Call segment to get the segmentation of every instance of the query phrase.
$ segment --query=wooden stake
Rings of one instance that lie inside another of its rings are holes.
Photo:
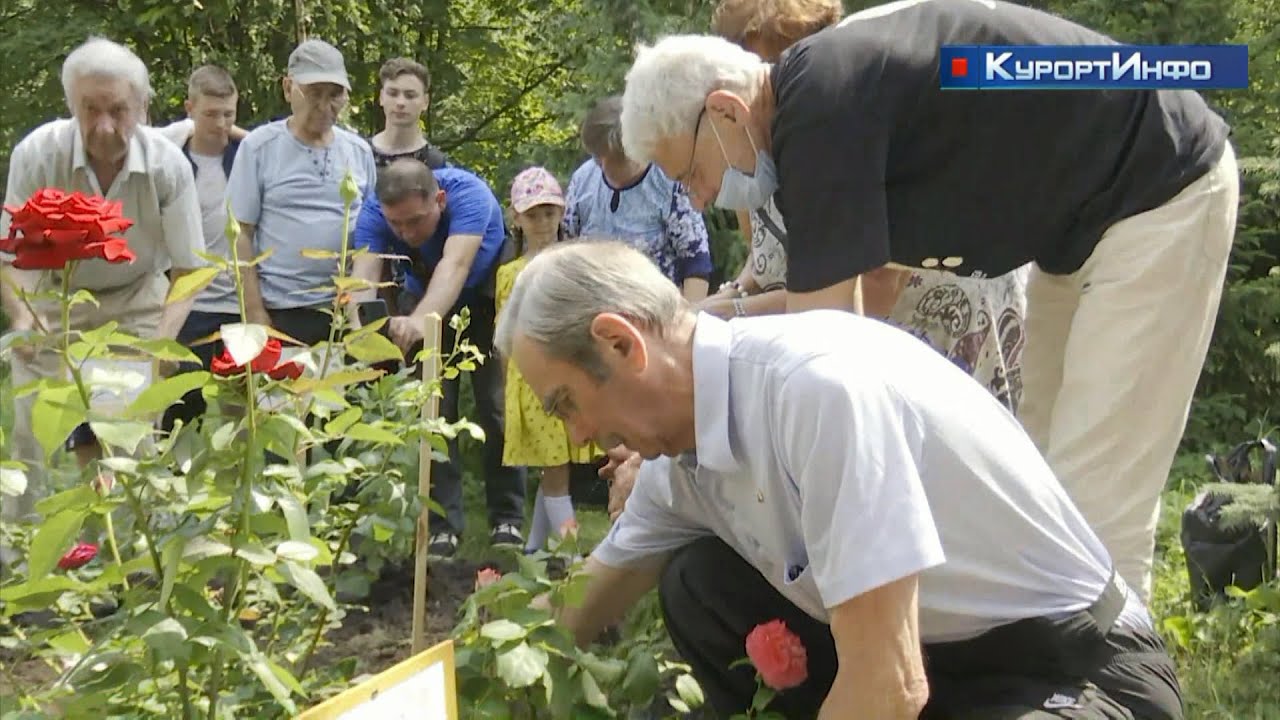
[[[429,437],[424,436],[420,442],[418,495],[424,499],[417,523],[415,547],[415,565],[412,634],[412,653],[416,654],[426,650],[426,611],[428,556],[428,521],[430,514],[426,500],[430,497],[432,448]],[[422,407],[422,420],[433,421],[438,415],[438,398],[435,393],[434,386],[440,374],[441,318],[434,313],[426,317],[423,336],[426,355],[422,362],[422,378],[425,386],[432,389],[432,394]]]

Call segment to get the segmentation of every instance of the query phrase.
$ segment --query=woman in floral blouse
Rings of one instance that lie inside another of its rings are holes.
[[[621,97],[613,96],[600,101],[588,112],[581,129],[582,143],[591,157],[573,173],[568,187],[564,221],[568,238],[587,237],[617,239],[627,242],[648,255],[667,277],[683,289],[684,297],[697,303],[707,296],[712,267],[707,230],[701,214],[691,206],[685,189],[669,178],[655,165],[640,165],[629,160],[622,151],[619,133]]]

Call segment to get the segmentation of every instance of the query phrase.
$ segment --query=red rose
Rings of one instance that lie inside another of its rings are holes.
[[[478,590],[498,582],[503,575],[494,568],[486,567],[479,570],[476,577],[475,589]]]
[[[807,653],[799,638],[787,628],[782,619],[756,625],[746,638],[746,649],[748,656],[766,685],[779,691],[795,687],[803,683],[807,677]]]
[[[280,363],[282,352],[282,344],[278,338],[268,338],[261,352],[249,365],[254,373],[264,373],[275,380],[294,379],[300,377],[304,369],[302,365],[295,361]],[[225,347],[220,355],[212,359],[210,369],[212,373],[226,377],[238,375],[245,371],[244,366],[237,364]]]
[[[13,216],[8,237],[0,237],[0,250],[15,255],[14,267],[21,269],[62,269],[70,261],[98,258],[112,263],[132,262],[135,258],[124,237],[117,235],[132,226],[133,221],[122,216],[122,203],[76,192],[69,195],[56,188],[41,188],[20,207],[3,207]]]
[[[98,546],[86,543],[79,543],[61,557],[58,563],[58,567],[64,570],[71,570],[79,568],[85,565],[94,559],[98,553]]]

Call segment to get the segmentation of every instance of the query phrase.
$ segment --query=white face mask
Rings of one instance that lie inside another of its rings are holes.
[[[776,167],[770,155],[757,147],[749,129],[744,127],[749,142],[756,155],[756,168],[754,174],[748,174],[734,167],[729,162],[722,141],[713,122],[711,128],[727,164],[722,179],[721,185],[713,204],[719,208],[741,211],[751,211],[764,207],[777,189]]]

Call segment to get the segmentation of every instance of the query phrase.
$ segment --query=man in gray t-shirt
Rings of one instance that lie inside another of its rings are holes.
[[[314,39],[301,43],[290,56],[284,88],[293,112],[288,118],[255,128],[242,142],[228,182],[229,207],[242,228],[237,251],[244,260],[271,249],[272,255],[257,266],[242,271],[247,321],[271,326],[303,342],[314,344],[327,338],[331,317],[322,311],[333,302],[333,291],[316,289],[332,285],[337,270],[335,260],[304,257],[304,250],[341,250],[345,204],[338,189],[347,171],[353,175],[359,191],[351,209],[348,233],[353,231],[365,195],[377,174],[370,146],[357,135],[336,126],[338,115],[347,102],[350,86],[341,52],[326,42]]]

